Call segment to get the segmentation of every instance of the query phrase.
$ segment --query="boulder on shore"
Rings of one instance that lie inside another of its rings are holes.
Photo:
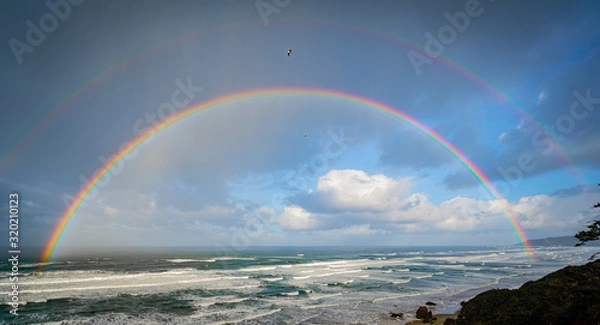
[[[432,321],[433,319],[433,315],[431,311],[428,311],[424,318],[423,317],[423,322],[426,323],[428,323]]]
[[[398,318],[402,319],[404,315],[402,314],[404,313],[396,313],[390,312],[390,317],[394,318]]]
[[[428,311],[427,307],[423,306],[419,307],[416,313],[416,318],[419,319],[425,319],[428,313]]]

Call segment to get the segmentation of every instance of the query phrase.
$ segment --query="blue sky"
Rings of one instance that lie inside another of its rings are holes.
[[[0,158],[11,163],[0,168],[0,187],[3,197],[16,190],[21,196],[21,244],[43,247],[67,206],[64,199],[73,196],[104,162],[154,121],[161,122],[160,107],[176,98],[181,104],[177,111],[223,96],[254,89],[292,87],[328,89],[364,97],[403,111],[443,136],[493,180],[530,238],[574,234],[599,213],[589,208],[600,198],[600,74],[600,6],[597,2],[491,1],[295,1],[48,1],[2,2],[0,32],[6,44],[0,53],[3,126],[0,130]],[[250,245],[506,245],[518,240],[498,203],[460,162],[439,144],[401,120],[363,104],[333,98],[289,95],[228,103],[196,114],[169,127],[122,161],[73,220],[63,238],[62,247],[131,245],[220,245],[242,247]],[[335,154],[323,155],[334,139],[345,139]],[[39,128],[39,122],[58,106],[60,113]],[[448,59],[463,66],[464,71],[447,65]],[[37,132],[26,145],[21,141],[33,131]],[[531,115],[538,127],[523,119]],[[562,147],[570,162],[559,155]]]

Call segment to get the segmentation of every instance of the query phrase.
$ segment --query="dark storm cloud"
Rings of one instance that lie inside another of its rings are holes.
[[[387,137],[382,144],[382,153],[380,159],[382,164],[413,168],[415,169],[440,167],[453,162],[455,158],[450,155],[449,153],[442,149],[440,145],[431,141],[431,139],[420,133],[408,131],[402,134],[398,134],[394,137]]]
[[[525,132],[516,128],[518,122],[509,130],[505,130],[501,145],[491,147],[478,136],[478,121],[473,119],[452,130],[452,123],[444,123],[439,132],[459,148],[494,180],[504,179],[502,171],[519,166],[519,159],[532,160],[536,167],[522,172],[524,179],[565,167],[566,162],[560,150],[565,150],[568,158],[582,165],[597,168],[600,158],[599,132],[597,126],[600,119],[599,110],[595,108],[600,97],[600,79],[598,74],[590,73],[599,69],[598,43],[600,33],[593,22],[598,20],[600,13],[597,3],[585,2],[576,4],[531,2],[524,4],[493,3],[481,2],[487,6],[480,20],[472,19],[469,28],[452,44],[447,47],[446,53],[480,72],[485,79],[493,82],[499,91],[505,92],[551,134],[556,134],[557,145],[550,144],[547,136],[534,129]],[[393,155],[391,148],[399,144],[395,143],[385,150],[384,161],[395,162],[401,166],[440,165],[426,151],[420,150],[419,146],[407,147],[408,151]],[[477,184],[470,173],[461,170],[449,175],[445,181],[447,188],[455,190]],[[459,117],[466,110],[446,104],[437,106],[439,116],[443,118],[445,114]],[[459,89],[446,88],[443,83],[431,83],[428,90],[432,93],[446,91],[451,94]],[[575,91],[581,93],[594,108],[584,108],[584,103],[575,96]],[[535,100],[542,90],[548,95],[537,107]],[[580,106],[574,114],[570,109],[575,101],[580,101]],[[472,105],[464,105],[464,109],[471,106],[469,113],[473,116]],[[434,115],[436,110],[429,109],[428,114]],[[578,119],[572,114],[586,115]],[[506,110],[513,104],[504,103]],[[470,90],[483,90],[473,86]],[[442,68],[431,66],[429,70]],[[529,123],[525,123],[526,128],[532,127]],[[448,114],[448,106],[453,108]],[[488,95],[483,92],[482,99]]]
[[[530,124],[524,129],[514,129],[508,132],[505,138],[501,140],[503,144],[501,153],[492,160],[485,156],[475,153],[474,159],[484,170],[488,176],[495,180],[502,179],[506,180],[507,171],[519,169],[523,179],[561,169],[574,163],[579,167],[599,168],[600,160],[600,130],[596,127],[600,121],[600,80],[599,75],[588,73],[599,67],[597,52],[589,53],[593,56],[591,61],[583,63],[579,69],[563,76],[560,81],[555,81],[547,86],[548,97],[537,109],[535,119],[543,129],[541,130]],[[460,187],[461,181],[455,177],[447,179],[447,184],[451,187]],[[530,161],[521,166],[520,161]]]
[[[600,187],[598,186],[586,185],[581,185],[573,187],[562,189],[555,191],[554,192],[549,194],[550,196],[557,197],[570,197],[580,195],[586,193],[600,193]]]

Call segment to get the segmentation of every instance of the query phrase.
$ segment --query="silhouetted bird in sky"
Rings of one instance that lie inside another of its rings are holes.
[[[287,53],[288,57],[291,55],[292,51],[292,49],[289,49]]]

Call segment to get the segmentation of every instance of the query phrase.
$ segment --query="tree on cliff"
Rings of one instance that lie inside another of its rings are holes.
[[[594,220],[591,224],[587,226],[589,230],[585,231],[581,231],[574,236],[576,237],[580,242],[575,245],[577,247],[585,244],[586,242],[591,241],[600,240],[600,220]],[[597,252],[590,257],[589,260],[594,260],[595,256],[600,254],[600,252]],[[592,208],[600,208],[600,202],[595,204]]]

